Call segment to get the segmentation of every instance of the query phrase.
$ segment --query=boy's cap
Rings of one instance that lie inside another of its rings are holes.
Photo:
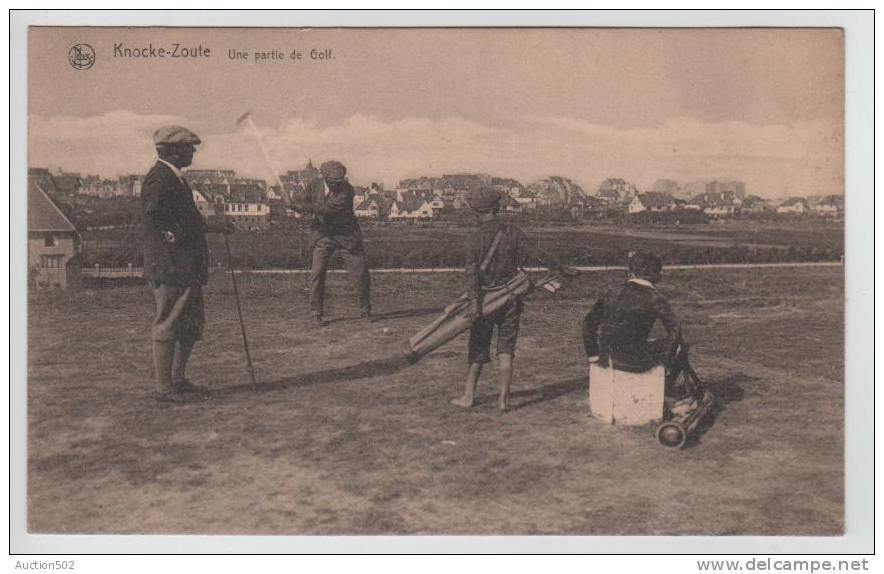
[[[480,212],[487,212],[491,211],[499,206],[501,199],[501,195],[497,190],[486,188],[481,188],[471,192],[468,197],[468,205],[474,210]]]
[[[645,279],[650,279],[655,278],[660,275],[663,267],[661,258],[657,254],[649,252],[638,251],[629,253],[627,263],[627,270],[637,277]]]

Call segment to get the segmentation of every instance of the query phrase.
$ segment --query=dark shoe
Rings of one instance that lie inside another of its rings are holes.
[[[317,327],[326,327],[327,323],[323,316],[319,314],[313,314],[312,319],[313,325]]]
[[[168,391],[166,392],[161,392],[156,394],[155,398],[157,402],[164,403],[184,403],[188,402],[188,397],[182,393],[175,391]]]
[[[175,392],[180,393],[187,393],[204,394],[208,392],[207,387],[192,384],[188,379],[182,379],[184,380],[175,381],[174,384]]]

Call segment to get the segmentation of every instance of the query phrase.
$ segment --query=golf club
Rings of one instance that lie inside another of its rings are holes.
[[[224,238],[227,256],[227,267],[231,277],[235,298],[237,313],[240,325],[247,364],[253,386],[257,386],[257,382],[251,358],[241,307],[237,284],[234,271],[232,264],[232,257],[229,238],[225,232]]]

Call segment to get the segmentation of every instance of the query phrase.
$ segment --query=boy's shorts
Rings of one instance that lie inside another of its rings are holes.
[[[490,362],[490,352],[491,342],[495,325],[498,329],[497,354],[507,354],[514,355],[518,337],[520,320],[523,309],[523,304],[521,300],[509,302],[493,314],[479,318],[473,324],[471,328],[468,347],[468,360],[470,364]]]

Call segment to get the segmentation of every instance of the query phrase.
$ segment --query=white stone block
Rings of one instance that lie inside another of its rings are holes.
[[[600,366],[594,363],[589,367],[589,399],[592,416],[611,424],[636,426],[661,421],[663,416],[665,373],[664,366],[658,366],[644,373],[633,373]]]

